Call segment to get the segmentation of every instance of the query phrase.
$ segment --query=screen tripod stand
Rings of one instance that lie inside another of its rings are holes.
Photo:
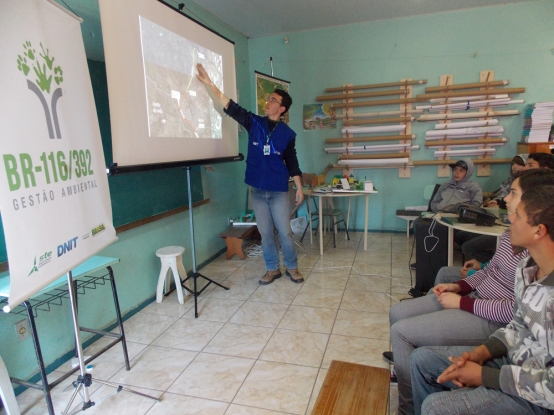
[[[192,261],[193,269],[191,275],[184,280],[181,281],[181,286],[194,296],[195,308],[195,318],[198,318],[198,308],[197,299],[200,294],[212,283],[226,290],[230,289],[217,282],[197,272],[196,266],[195,249],[193,214],[191,183],[190,175],[191,167],[189,166],[183,167],[187,172],[188,201],[191,239]],[[208,282],[203,288],[198,291],[197,281],[199,277]],[[190,279],[194,280],[193,288],[192,290],[184,284]]]

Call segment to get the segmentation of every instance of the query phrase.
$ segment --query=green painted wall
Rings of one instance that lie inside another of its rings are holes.
[[[320,173],[328,163],[336,162],[336,156],[323,152],[325,138],[341,137],[341,130],[302,131],[302,105],[316,103],[315,97],[324,94],[324,88],[351,84],[356,85],[397,81],[403,78],[428,79],[428,86],[437,86],[441,74],[453,74],[455,83],[478,82],[480,71],[495,70],[495,79],[509,79],[512,86],[527,87],[526,93],[514,97],[525,99],[527,103],[554,100],[554,23],[554,1],[540,0],[536,2],[483,8],[351,25],[251,39],[249,43],[251,73],[255,70],[270,74],[269,57],[273,57],[274,76],[291,81],[290,90],[294,103],[291,109],[291,127],[298,133],[297,148],[302,171]],[[398,179],[398,169],[356,170],[358,178],[372,178],[380,193],[370,199],[370,230],[405,230],[405,221],[395,217],[394,211],[409,205],[426,204],[423,198],[423,185],[445,181],[437,178],[437,167],[419,167],[412,170],[411,179]],[[496,157],[513,157],[523,124],[523,116],[502,118],[501,123],[505,128],[509,143],[497,151]],[[509,165],[492,166],[490,177],[475,179],[485,191],[493,191],[509,173]],[[433,128],[433,122],[414,124],[413,132],[418,135],[416,142],[421,148],[413,153],[413,160],[433,159],[432,152],[424,147],[424,131]],[[353,227],[363,229],[363,200],[359,197]],[[358,112],[390,110],[392,106],[364,108]],[[414,94],[424,93],[424,86],[414,88]],[[286,35],[289,40],[288,44],[283,43]]]
[[[120,303],[123,314],[133,313],[140,307],[154,299],[160,263],[154,252],[162,246],[179,245],[186,249],[183,259],[186,270],[190,272],[192,268],[189,216],[188,211],[120,234],[119,240],[98,254],[122,259],[114,268]],[[197,266],[200,266],[225,248],[224,240],[217,235],[228,226],[228,217],[236,215],[245,209],[246,199],[246,186],[243,182],[245,162],[214,164],[216,172],[208,173],[202,170],[201,177],[204,198],[210,199],[210,203],[194,209],[195,244]],[[60,306],[55,306],[48,312],[40,312],[36,321],[46,365],[53,368],[60,364],[60,358],[67,355],[73,348],[73,332],[68,299]],[[31,339],[26,339],[19,343],[13,325],[25,316],[9,314],[0,317],[0,353],[11,376],[26,379],[36,374],[38,370]],[[235,43],[237,82],[241,104],[250,108],[250,79],[248,71],[248,47],[246,38],[208,13],[190,3],[189,10],[193,11],[195,18]],[[94,291],[89,291],[79,299],[80,323],[86,327],[102,328],[115,322],[112,297],[108,287],[102,287]],[[239,135],[239,151],[245,154],[247,149],[246,136]],[[186,188],[176,186],[174,192],[186,192]],[[101,121],[106,118],[107,109],[99,114]],[[83,333],[83,342],[91,336]],[[106,153],[111,154],[111,149],[107,149]]]

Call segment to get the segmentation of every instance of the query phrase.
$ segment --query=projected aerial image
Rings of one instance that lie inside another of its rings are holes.
[[[196,63],[202,63],[210,77],[219,89],[223,91],[223,75],[222,56],[207,49],[140,16],[141,39],[150,137],[173,137],[222,139],[221,115],[213,108],[211,100],[204,87],[196,78]]]

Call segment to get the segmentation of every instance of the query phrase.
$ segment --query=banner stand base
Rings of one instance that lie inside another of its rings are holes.
[[[88,387],[93,383],[92,376],[86,372],[85,362],[84,360],[77,311],[77,297],[73,282],[72,272],[67,273],[68,290],[71,306],[71,311],[76,344],[76,349],[80,373],[76,381],[73,382],[74,390],[69,402],[62,414],[67,415],[77,394],[82,391],[83,402],[82,409],[83,411],[95,405],[90,399]],[[116,384],[95,379],[95,381],[102,384],[116,388],[118,393],[123,390],[149,398],[159,402],[161,399],[135,391]]]

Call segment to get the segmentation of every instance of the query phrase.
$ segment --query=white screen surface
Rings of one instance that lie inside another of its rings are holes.
[[[238,139],[237,124],[228,117],[222,117],[215,109],[204,87],[196,78],[196,63],[202,63],[213,81],[228,97],[236,99],[234,48],[233,44],[156,0],[100,0],[100,7],[108,84],[112,133],[113,159],[119,166],[126,166],[184,161],[205,160],[238,156]]]

